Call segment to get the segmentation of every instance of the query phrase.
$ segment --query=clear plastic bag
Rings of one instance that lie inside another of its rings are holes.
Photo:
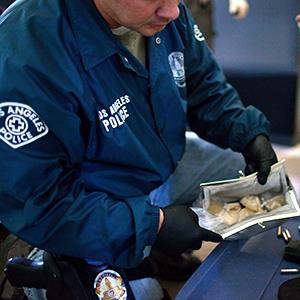
[[[256,173],[236,179],[214,182],[205,183],[200,185],[201,191],[199,198],[194,203],[192,209],[198,214],[200,226],[220,234],[225,239],[236,239],[247,238],[283,223],[284,219],[300,215],[299,201],[293,188],[286,174],[284,167],[284,161],[281,161],[272,166],[271,171],[266,184],[261,186],[258,182]]]

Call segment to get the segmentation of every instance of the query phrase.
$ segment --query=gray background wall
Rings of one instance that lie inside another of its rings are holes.
[[[249,0],[251,8],[249,14],[245,19],[237,20],[231,17],[228,12],[228,1],[222,0],[215,0],[215,19],[217,34],[215,42],[215,48],[216,56],[224,67],[232,69],[238,68],[261,69],[265,70],[269,69],[284,71],[296,71],[297,46],[298,29],[294,18],[299,11],[299,0]]]
[[[215,54],[225,73],[229,82],[236,87],[243,101],[247,105],[251,104],[262,110],[272,122],[272,141],[283,144],[293,144],[300,141],[300,106],[297,100],[298,48],[298,41],[300,33],[295,21],[295,16],[300,12],[298,0],[249,0],[251,8],[249,14],[245,19],[237,20],[231,17],[228,12],[228,0],[215,0],[215,19],[217,35],[215,41]]]

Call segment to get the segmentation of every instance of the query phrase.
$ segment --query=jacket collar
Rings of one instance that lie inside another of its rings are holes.
[[[116,40],[108,25],[99,12],[94,4],[93,0],[65,0],[71,24],[83,63],[86,70],[91,68],[113,54],[119,51]]]

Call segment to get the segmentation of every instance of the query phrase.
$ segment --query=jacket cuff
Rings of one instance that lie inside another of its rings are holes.
[[[153,245],[157,238],[159,223],[160,213],[159,209],[161,209],[157,206],[151,206],[151,225],[149,233],[149,236],[147,241],[147,245]]]
[[[244,152],[247,145],[255,138],[259,135],[263,135],[267,137],[269,140],[269,136],[268,132],[264,131],[263,132],[261,128],[257,128],[256,130],[254,129],[247,137],[242,143],[241,141],[240,148],[240,152],[242,153]]]

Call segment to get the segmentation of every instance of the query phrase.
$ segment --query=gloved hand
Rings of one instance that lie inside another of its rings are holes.
[[[232,15],[236,18],[242,18],[246,17],[249,11],[249,5],[247,1],[248,0],[229,0],[229,13]]]
[[[216,242],[220,242],[223,238],[221,236],[213,232],[200,227],[198,224],[198,215],[189,208],[185,206],[177,205],[172,205],[162,209],[164,214],[164,220],[160,230],[156,241],[154,245],[156,247],[167,254],[176,255],[180,254],[189,249],[195,250],[200,248],[203,240]]]
[[[247,165],[245,170],[245,174],[248,175],[255,172],[258,172],[258,182],[262,185],[266,183],[268,176],[270,172],[271,165],[275,164],[278,160],[270,142],[265,135],[258,135],[252,140],[248,143],[245,149],[243,153],[242,153],[245,159]]]

